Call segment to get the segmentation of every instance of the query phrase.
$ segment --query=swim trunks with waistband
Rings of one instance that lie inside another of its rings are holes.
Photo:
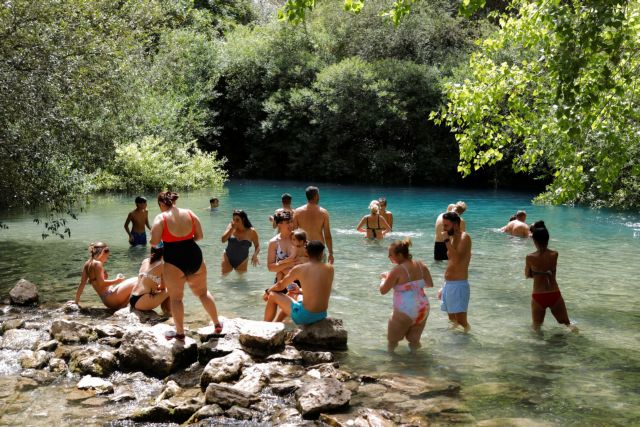
[[[467,312],[470,298],[470,288],[468,280],[459,280],[455,281],[446,281],[442,289],[442,297],[441,310],[450,314]]]
[[[327,317],[327,313],[326,311],[315,313],[309,311],[305,309],[301,301],[297,302],[291,302],[291,319],[298,325],[305,325],[317,322]]]
[[[146,245],[147,243],[147,239],[146,232],[139,233],[137,232],[131,231],[131,235],[133,239],[130,243],[132,246],[135,245]]]

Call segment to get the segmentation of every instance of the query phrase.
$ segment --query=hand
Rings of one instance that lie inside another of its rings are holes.
[[[251,259],[252,264],[254,267],[259,265],[259,260],[257,254],[254,254],[252,257],[252,261]]]
[[[380,273],[380,278],[385,281],[388,276],[389,272],[387,271]]]
[[[128,239],[129,243],[133,243],[134,239],[132,235],[129,235]]]
[[[442,300],[442,294],[443,290],[444,289],[440,288],[437,293],[437,296],[438,300]]]
[[[443,231],[442,233],[441,231],[440,239],[443,241],[450,238],[450,236],[447,231]]]
[[[330,254],[328,257],[328,259],[329,263],[333,265],[334,263],[334,258],[333,254]]]
[[[262,296],[263,301],[266,301],[264,302],[268,301],[269,295],[269,294],[265,292]]]

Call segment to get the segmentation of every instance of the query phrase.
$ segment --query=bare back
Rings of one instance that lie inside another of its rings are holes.
[[[323,231],[328,223],[328,212],[323,208],[314,204],[309,203],[294,210],[294,228],[300,228],[306,231],[308,240],[318,240],[325,244],[326,244],[325,235]]]
[[[441,237],[443,233],[444,230],[443,225],[443,214],[440,214],[437,218],[435,225],[435,241],[438,242],[443,242],[443,238]]]
[[[526,238],[529,237],[530,233],[529,225],[522,221],[516,219],[516,220],[511,221],[504,227],[502,231],[503,231],[514,236]]]
[[[290,277],[300,280],[304,294],[303,306],[309,311],[314,312],[322,312],[328,309],[334,275],[334,269],[332,265],[316,261],[311,261],[294,267],[290,273]]]
[[[557,266],[558,252],[552,250],[547,249],[535,252],[527,255],[525,269],[525,276],[528,278],[533,278],[533,293],[542,293],[558,291],[559,287],[556,278],[556,270]]]
[[[447,251],[448,259],[448,264],[444,276],[445,280],[451,281],[468,279],[468,268],[470,263],[471,253],[471,238],[467,233],[462,232],[459,237],[450,237],[450,246]]]

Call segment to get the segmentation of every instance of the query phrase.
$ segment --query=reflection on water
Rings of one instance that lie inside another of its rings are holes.
[[[464,396],[477,420],[498,417],[528,417],[568,425],[640,425],[640,354],[638,350],[639,317],[636,278],[640,252],[639,215],[565,207],[530,206],[529,195],[505,192],[362,187],[321,185],[321,204],[330,211],[336,262],[336,278],[330,314],[343,319],[349,332],[349,351],[339,358],[349,367],[358,371],[393,372],[412,375],[442,375],[462,383]],[[266,270],[266,245],[274,233],[267,219],[279,205],[281,192],[292,193],[295,207],[303,203],[305,183],[233,182],[222,195],[197,192],[182,195],[178,205],[194,209],[203,223],[205,239],[201,244],[209,270],[208,282],[222,315],[261,319],[264,307],[261,297],[265,287],[272,283],[273,275]],[[70,240],[40,239],[41,230],[28,216],[5,214],[0,220],[11,228],[0,232],[0,295],[5,295],[18,278],[25,277],[39,284],[43,301],[62,302],[73,298],[90,240],[108,241],[113,251],[106,268],[112,274],[135,275],[147,248],[129,248],[123,226],[127,212],[133,208],[133,197],[97,197],[73,226]],[[432,305],[420,352],[412,356],[403,344],[395,355],[386,354],[386,322],[391,311],[392,296],[378,293],[379,273],[392,268],[386,256],[388,242],[369,242],[354,230],[360,218],[367,213],[369,201],[384,194],[396,219],[392,238],[412,238],[414,256],[427,262],[437,287],[427,291]],[[432,262],[434,220],[449,203],[464,199],[470,207],[464,215],[474,244],[470,276],[472,290],[469,318],[473,330],[469,336],[451,330],[435,298],[446,264]],[[543,218],[551,231],[551,247],[560,251],[557,277],[571,318],[582,331],[577,336],[556,325],[550,313],[540,335],[529,330],[531,282],[523,278],[524,256],[534,248],[530,241],[502,235],[498,230],[515,210],[525,208],[530,222]],[[245,209],[259,233],[262,246],[261,265],[242,276],[233,273],[225,278],[219,276],[220,260],[224,247],[219,239],[235,208]],[[192,328],[208,319],[198,301],[186,291],[187,322]],[[88,288],[82,298],[85,303],[99,305],[99,298]],[[219,212],[205,210],[212,195],[220,197]],[[159,213],[152,202],[150,216]]]

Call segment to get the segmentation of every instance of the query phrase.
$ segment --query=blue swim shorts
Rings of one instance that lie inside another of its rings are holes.
[[[317,322],[327,317],[327,312],[325,311],[317,313],[310,312],[305,309],[301,301],[297,302],[291,302],[291,317],[294,322],[298,325],[305,325]]]
[[[442,291],[442,297],[441,310],[450,314],[467,312],[470,298],[470,288],[468,280],[460,280],[456,281],[445,281]]]
[[[132,245],[146,245],[147,243],[147,239],[146,232],[139,233],[137,232],[131,231],[131,236],[133,237],[133,241],[129,243]]]

